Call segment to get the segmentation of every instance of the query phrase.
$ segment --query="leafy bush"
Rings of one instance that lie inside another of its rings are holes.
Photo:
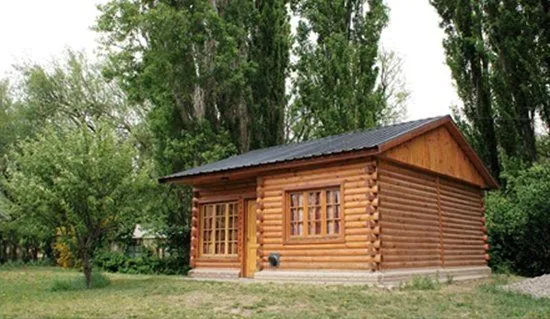
[[[186,274],[189,268],[182,258],[175,256],[168,256],[164,258],[161,258],[149,255],[145,255],[134,257],[118,252],[112,252],[104,251],[98,253],[94,259],[94,265],[106,271],[133,274],[166,274],[170,275],[181,274]]]
[[[506,176],[506,190],[502,192],[493,192],[488,195],[486,200],[487,216],[487,225],[489,234],[491,259],[490,266],[496,271],[505,272],[512,271],[522,275],[535,276],[550,272],[550,249],[548,249],[550,241],[550,162],[536,164],[529,168],[518,172],[513,176]]]
[[[51,292],[66,291],[81,290],[86,289],[86,282],[84,276],[80,276],[72,279],[58,279],[54,280],[50,289]],[[94,271],[92,274],[92,288],[97,289],[104,288],[110,284],[110,279],[99,272]]]
[[[7,268],[31,267],[52,266],[55,264],[51,259],[45,258],[43,259],[35,260],[31,260],[26,262],[22,260],[14,260],[16,261],[9,260],[6,262],[2,264],[0,264],[0,267]]]

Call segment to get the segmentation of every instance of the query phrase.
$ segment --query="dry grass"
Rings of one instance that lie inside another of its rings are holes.
[[[45,267],[0,268],[0,318],[216,318],[339,318],[343,317],[354,318],[550,318],[550,300],[536,300],[530,297],[501,291],[496,286],[509,281],[508,277],[494,277],[489,280],[436,286],[429,290],[405,289],[389,290],[351,286],[296,285],[193,281],[174,276],[153,276],[108,274],[112,284],[100,289],[54,292],[49,288],[57,280],[67,280],[82,275],[77,272]]]

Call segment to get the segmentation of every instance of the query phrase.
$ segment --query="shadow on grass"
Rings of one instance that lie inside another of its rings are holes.
[[[49,290],[53,292],[64,291],[69,291],[82,290],[86,289],[86,282],[84,276],[79,276],[75,278],[54,279]],[[92,272],[92,289],[100,289],[109,286],[111,283],[110,279],[101,273],[99,272]]]

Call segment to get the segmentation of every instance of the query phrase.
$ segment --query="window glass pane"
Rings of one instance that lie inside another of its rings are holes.
[[[205,205],[202,211],[201,222],[202,220],[202,254],[218,254],[222,255],[227,254],[237,254],[238,218],[237,216],[238,208],[237,203],[220,203]]]
[[[298,204],[297,195],[295,194],[291,194],[291,207],[296,207]]]
[[[335,235],[340,233],[342,214],[340,210],[340,190],[336,189],[327,189],[313,190],[301,192],[289,193],[289,219],[288,224],[289,230],[289,234],[293,236],[312,236]],[[304,199],[306,204],[305,211],[303,207]],[[307,223],[303,220],[307,217]]]

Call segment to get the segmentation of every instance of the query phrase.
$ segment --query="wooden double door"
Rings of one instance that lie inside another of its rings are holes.
[[[257,269],[256,258],[258,245],[257,242],[256,215],[256,201],[251,199],[245,201],[245,218],[244,241],[244,254],[243,277],[253,278],[255,273]]]

